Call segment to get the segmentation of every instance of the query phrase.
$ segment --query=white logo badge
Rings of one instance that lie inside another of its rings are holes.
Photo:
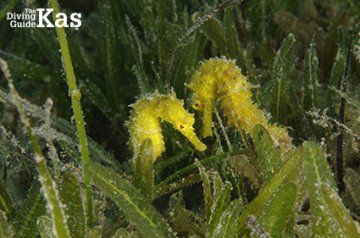
[[[10,23],[10,27],[15,28],[37,28],[35,27],[44,28],[62,27],[66,28],[70,27],[71,28],[79,28],[82,24],[81,18],[82,17],[81,13],[73,13],[69,16],[64,13],[60,13],[56,14],[56,19],[54,23],[52,20],[52,15],[55,9],[49,8],[42,8],[32,9],[26,8],[22,13],[8,12],[6,18]]]

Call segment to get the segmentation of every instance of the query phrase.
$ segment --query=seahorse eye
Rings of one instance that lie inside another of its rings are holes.
[[[201,104],[199,100],[197,100],[192,104],[192,108],[195,110],[200,110],[201,108]]]
[[[180,129],[184,129],[185,127],[182,125],[180,125]]]

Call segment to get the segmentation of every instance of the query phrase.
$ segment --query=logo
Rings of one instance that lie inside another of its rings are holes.
[[[79,28],[82,24],[81,18],[82,18],[81,13],[73,13],[69,16],[64,13],[57,13],[55,17],[55,22],[51,21],[52,19],[52,15],[55,9],[49,8],[39,8],[35,9],[25,8],[22,13],[8,12],[5,18],[10,22],[10,27],[15,28],[52,28],[56,27],[73,28]]]

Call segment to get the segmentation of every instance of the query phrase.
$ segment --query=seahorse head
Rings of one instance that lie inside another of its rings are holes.
[[[174,93],[172,93],[166,98],[167,99],[158,104],[163,108],[160,118],[163,120],[168,122],[172,124],[174,128],[184,135],[194,146],[197,150],[202,151],[206,150],[206,145],[203,144],[196,135],[194,131],[193,125],[195,121],[194,115],[186,111],[181,100],[177,99]]]
[[[202,116],[202,133],[203,137],[207,137],[212,136],[212,117],[214,105],[216,90],[215,86],[217,78],[218,77],[216,67],[217,69],[216,60],[209,60],[202,63],[192,78],[190,83],[185,85],[193,91],[192,104],[192,108],[197,111],[201,112]]]
[[[126,124],[129,129],[130,139],[129,143],[135,154],[139,153],[140,147],[146,139],[151,139],[153,148],[152,158],[154,162],[165,150],[165,145],[160,124],[160,120],[168,122],[173,125],[174,128],[182,133],[194,146],[197,150],[202,151],[206,150],[206,145],[203,144],[196,135],[193,128],[194,120],[195,122],[194,115],[186,111],[181,100],[177,99],[175,93],[171,93],[168,95],[163,95],[156,92],[138,100],[135,104],[131,105],[132,107],[130,119]]]
[[[202,123],[203,121],[202,128],[202,136],[204,137],[208,137],[212,136],[212,126],[213,110],[214,104],[213,100],[206,97],[202,97],[194,93],[192,103],[192,108],[197,111],[201,112],[202,116]]]

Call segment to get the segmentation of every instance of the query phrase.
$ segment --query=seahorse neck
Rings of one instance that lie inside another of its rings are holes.
[[[153,126],[157,125],[160,130],[160,121],[165,121],[171,123],[172,123],[172,121],[168,112],[169,110],[170,98],[162,95],[155,95],[151,100],[147,100],[146,102],[146,106],[142,107],[140,113],[142,117],[146,117],[149,120],[153,120],[157,122],[157,123],[152,124]]]
[[[160,105],[159,104],[160,100],[160,96],[155,96],[155,97],[150,99],[146,99],[142,105],[138,108],[137,112],[142,116],[148,117],[148,119],[152,118],[153,119],[160,120],[161,116],[162,112],[161,114],[162,109]]]
[[[172,100],[168,97],[160,96],[152,103],[154,103],[153,108],[154,113],[156,113],[158,119],[162,121],[166,121],[167,122],[172,123],[172,121],[169,115],[170,100]]]

